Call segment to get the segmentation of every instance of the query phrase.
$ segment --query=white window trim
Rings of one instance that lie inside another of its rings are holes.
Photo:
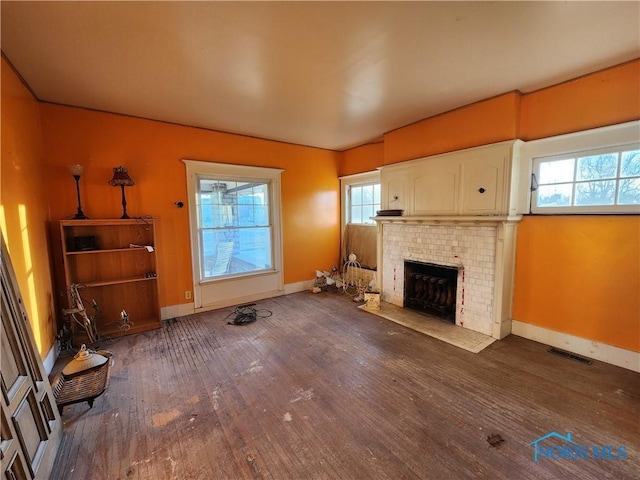
[[[265,298],[283,292],[283,276],[282,267],[283,261],[281,207],[281,173],[285,170],[279,169],[238,165],[183,159],[186,169],[191,246],[191,250],[195,309],[209,309],[236,304],[261,298]],[[197,197],[199,189],[198,184],[200,174],[221,177],[226,177],[236,180],[253,180],[258,179],[270,182],[271,209],[273,230],[273,269],[267,272],[263,271],[239,276],[227,276],[216,279],[200,279],[200,260],[199,236],[197,232],[198,220]],[[214,284],[217,292],[212,298],[204,289]],[[248,287],[239,287],[245,283]]]
[[[526,142],[520,148],[521,175],[519,185],[520,196],[519,211],[523,213],[550,214],[620,214],[631,213],[640,214],[640,207],[636,205],[624,206],[570,207],[560,207],[532,208],[532,198],[531,191],[535,160],[544,157],[552,157],[592,150],[616,147],[637,143],[640,141],[640,120],[625,123]]]
[[[363,185],[375,183],[380,183],[381,181],[380,171],[378,170],[373,172],[368,172],[357,174],[340,177],[341,187],[341,221],[343,233],[349,217],[348,206],[349,208],[349,188],[352,186]],[[375,222],[370,225],[376,227]],[[360,224],[363,225],[368,225],[370,224]]]

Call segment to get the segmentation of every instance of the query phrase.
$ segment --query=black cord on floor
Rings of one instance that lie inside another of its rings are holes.
[[[271,316],[272,312],[266,309],[254,309],[255,303],[239,305],[224,319],[228,320],[226,324],[237,325],[242,325],[255,322],[259,318],[265,318]]]

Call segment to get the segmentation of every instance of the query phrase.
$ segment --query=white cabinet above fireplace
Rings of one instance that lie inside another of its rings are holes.
[[[517,156],[519,146],[522,142],[514,140],[409,161],[387,166],[381,168],[381,177],[383,209],[404,209],[404,216],[432,216],[445,215],[484,216],[515,215],[517,211],[517,201],[516,188],[518,184],[517,172],[518,162]]]

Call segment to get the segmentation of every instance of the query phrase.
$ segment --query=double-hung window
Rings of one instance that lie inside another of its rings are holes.
[[[186,166],[190,221],[194,287],[194,305],[196,309],[207,309],[243,303],[279,294],[283,291],[280,176],[283,170],[271,168],[255,167],[188,160],[183,160]]]

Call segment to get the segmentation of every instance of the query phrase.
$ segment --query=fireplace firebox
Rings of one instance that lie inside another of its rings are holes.
[[[451,323],[455,323],[456,300],[458,269],[454,267],[404,260],[404,307],[409,308],[428,315],[436,316]]]

